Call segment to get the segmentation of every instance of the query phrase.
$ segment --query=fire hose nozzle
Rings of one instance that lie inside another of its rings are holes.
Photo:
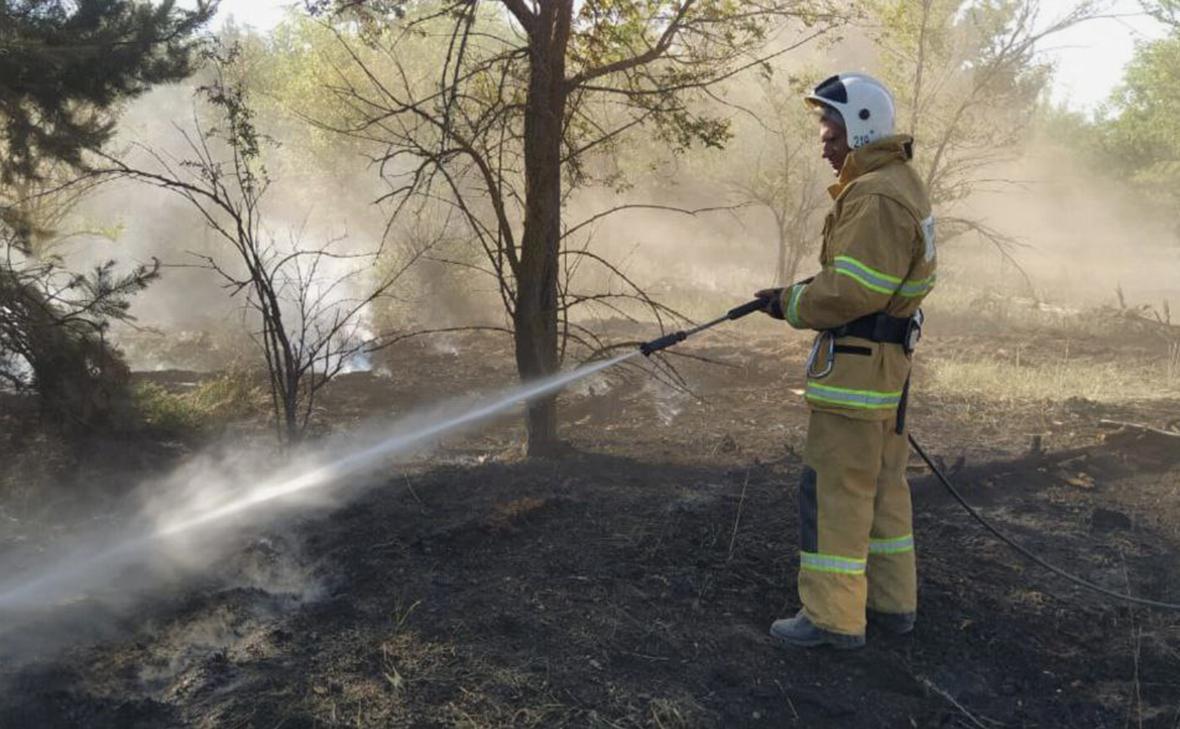
[[[640,350],[644,356],[649,356],[655,352],[665,349],[684,341],[688,336],[686,332],[682,331],[678,331],[641,345]]]
[[[727,321],[736,320],[756,311],[766,310],[766,299],[758,298],[747,303],[729,310],[725,315],[714,320],[700,325],[687,331],[678,331],[641,345],[639,350],[647,357],[656,352],[678,344],[691,336],[716,326]]]
[[[735,320],[757,311],[761,311],[766,310],[767,300],[762,298],[757,298],[747,303],[729,310],[726,316],[727,320]]]

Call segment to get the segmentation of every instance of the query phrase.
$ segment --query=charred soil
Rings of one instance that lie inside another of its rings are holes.
[[[693,395],[638,375],[614,373],[579,385],[562,397],[569,453],[560,459],[525,461],[516,452],[521,427],[512,418],[444,444],[432,456],[392,469],[384,483],[330,513],[309,513],[244,538],[234,563],[118,612],[104,631],[30,649],[34,633],[24,632],[23,660],[0,663],[0,727],[632,727],[1175,727],[1180,719],[1180,615],[1108,602],[1028,564],[973,524],[916,460],[912,467],[920,573],[920,618],[916,632],[903,638],[870,631],[867,648],[850,654],[778,648],[766,634],[771,621],[797,610],[795,490],[807,417],[796,393],[805,341],[710,335],[687,351],[728,365],[678,360]],[[1180,438],[1100,423],[1104,419],[1162,424],[1179,403],[1100,404],[1071,400],[998,407],[922,397],[921,372],[910,423],[921,441],[943,458],[967,497],[990,519],[1044,557],[1108,588],[1180,603]],[[500,388],[512,378],[505,342],[472,336],[456,340],[454,350],[424,344],[388,353],[375,372],[344,376],[325,395],[323,420],[338,430],[460,393]],[[278,589],[256,578],[279,564],[305,575],[305,589]],[[941,354],[937,341],[923,357]]]

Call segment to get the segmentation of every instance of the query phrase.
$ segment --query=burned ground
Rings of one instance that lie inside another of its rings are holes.
[[[332,726],[741,727],[1175,727],[1180,715],[1180,615],[1113,604],[1024,562],[972,522],[915,460],[912,468],[920,565],[921,618],[914,636],[899,638],[870,631],[868,648],[852,653],[784,651],[765,635],[770,622],[796,610],[794,492],[806,415],[797,398],[802,340],[709,338],[691,351],[732,366],[679,361],[695,397],[637,376],[581,384],[564,397],[570,452],[558,460],[522,461],[512,446],[520,433],[513,419],[447,443],[331,513],[312,513],[248,536],[222,568],[119,613],[107,628],[2,667],[1,727],[328,727]],[[1046,558],[1104,586],[1180,603],[1180,451],[1167,436],[1100,423],[1103,419],[1164,425],[1180,402],[1102,403],[1073,399],[998,405],[923,393],[921,371],[911,426],[984,514]],[[487,390],[512,381],[504,343],[472,336],[451,349],[424,344],[388,353],[376,372],[350,375],[335,384],[324,401],[325,421],[337,429],[461,392]],[[265,575],[290,568],[308,576],[304,586],[287,589]],[[932,359],[969,343],[936,338],[924,356]],[[36,624],[22,629],[26,645],[38,637]],[[1080,356],[1126,356],[1097,350]]]

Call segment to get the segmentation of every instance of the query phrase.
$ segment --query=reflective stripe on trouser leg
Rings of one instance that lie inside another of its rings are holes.
[[[908,447],[905,436],[897,434],[891,423],[883,423],[884,429],[881,467],[878,479],[868,559],[868,607],[876,611],[890,613],[914,613],[917,608],[916,563],[912,530],[912,511],[910,490],[904,473],[908,459]]]
[[[805,613],[820,628],[844,634],[863,634],[865,626],[865,608],[867,596],[866,567],[883,433],[882,422],[860,420],[813,410],[810,419],[805,455],[806,470],[800,488],[800,547],[799,594]]]
[[[866,560],[822,553],[819,549],[818,532],[817,473],[812,467],[805,466],[800,483],[798,499],[800,519],[800,568],[814,571],[858,575],[864,574],[866,567]]]

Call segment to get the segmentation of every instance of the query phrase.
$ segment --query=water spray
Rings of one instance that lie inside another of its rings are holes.
[[[440,437],[490,419],[522,403],[553,394],[571,384],[643,354],[649,356],[725,322],[735,320],[764,308],[764,300],[756,299],[717,318],[688,330],[673,332],[640,346],[637,350],[530,383],[458,413],[433,419],[424,424],[413,418],[393,425],[390,433],[374,444],[292,474],[282,475],[234,489],[235,495],[218,503],[185,509],[183,515],[159,522],[149,528],[123,536],[117,543],[100,543],[64,556],[56,565],[37,574],[20,576],[0,583],[0,610],[25,609],[49,602],[70,598],[109,581],[117,572],[141,561],[158,550],[161,545],[267,507],[272,507],[301,494],[328,487],[372,471],[390,459],[418,449]]]
[[[221,503],[196,510],[115,543],[65,556],[58,564],[36,575],[22,575],[0,584],[0,611],[25,610],[83,594],[110,580],[121,570],[154,553],[161,544],[306,492],[321,489],[370,472],[392,458],[420,448],[438,438],[489,419],[527,401],[551,395],[580,380],[623,363],[639,355],[648,356],[678,344],[703,331],[765,309],[765,300],[760,298],[729,310],[722,316],[692,328],[668,334],[641,345],[637,350],[530,383],[456,414],[436,418],[424,425],[414,418],[394,425],[390,434],[373,444],[295,474],[277,477],[253,486],[242,485],[241,493]],[[966,505],[945,476],[930,463],[938,479],[984,526],[1024,555],[1079,584],[1119,599],[1175,610],[1180,606],[1140,599],[1107,591],[1048,564],[1008,538]],[[922,458],[931,463],[912,435],[909,441]]]
[[[556,393],[575,382],[622,363],[640,354],[637,350],[525,385],[454,414],[438,416],[423,424],[420,418],[411,417],[392,426],[390,434],[373,444],[322,463],[302,472],[272,478],[256,484],[241,483],[232,498],[157,524],[138,533],[134,531],[116,543],[93,544],[66,555],[53,566],[37,574],[24,574],[0,583],[0,611],[28,609],[83,594],[110,581],[118,571],[139,563],[158,551],[161,545],[266,507],[272,507],[299,495],[336,484],[349,477],[357,477],[373,471],[393,458],[422,448],[438,438],[492,418],[524,402]]]

